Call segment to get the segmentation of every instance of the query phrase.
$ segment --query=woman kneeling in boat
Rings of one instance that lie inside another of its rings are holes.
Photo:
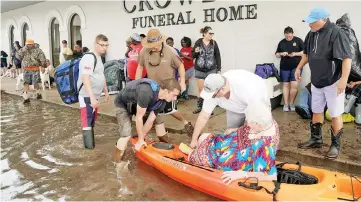
[[[226,171],[222,175],[223,182],[229,184],[233,181],[242,178],[256,177],[260,180],[277,180],[277,172],[275,164],[275,159],[279,141],[279,132],[278,125],[272,116],[271,108],[260,102],[249,104],[245,112],[246,120],[245,124],[239,128],[233,129],[231,133],[227,134],[204,133],[199,138],[197,147],[194,150],[182,144],[180,148],[184,153],[189,154],[188,159],[190,163]]]

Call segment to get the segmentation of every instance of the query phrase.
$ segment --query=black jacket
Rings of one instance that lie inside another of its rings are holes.
[[[322,29],[316,32],[309,32],[306,37],[305,42],[305,46],[304,53],[308,55],[308,60],[311,72],[311,83],[317,88],[322,88],[334,84],[341,76],[342,64],[342,60],[347,58],[351,58],[351,49],[349,40],[345,33],[336,25],[328,20]]]
[[[209,47],[205,47],[203,42],[203,38],[201,38],[196,41],[194,46],[192,50],[192,54],[193,58],[195,58],[194,68],[199,71],[206,72],[208,72],[212,70],[217,69],[217,71],[221,71],[221,58],[219,48],[217,43],[213,40],[211,40],[208,46]],[[198,46],[201,50],[197,53],[196,54],[195,50]]]

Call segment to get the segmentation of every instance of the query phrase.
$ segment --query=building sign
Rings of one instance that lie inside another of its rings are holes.
[[[202,20],[203,23],[221,22],[228,21],[244,20],[257,19],[257,4],[253,4],[249,5],[239,5],[235,6],[215,8],[211,8],[203,9],[204,17]],[[173,13],[166,13],[157,15],[143,16],[132,18],[132,28],[145,28],[167,26],[192,24],[196,23],[196,19],[192,16],[192,11],[183,11],[185,12]],[[171,3],[179,3],[182,7],[186,2],[187,0],[172,1],[170,0],[165,1],[163,0],[154,0],[151,4],[148,0],[132,1],[123,0],[123,7],[126,12],[130,14],[136,12],[142,12],[146,10],[162,9],[166,9]],[[216,0],[203,0],[202,3],[208,4],[213,2]],[[188,0],[188,4],[192,4],[192,0]]]

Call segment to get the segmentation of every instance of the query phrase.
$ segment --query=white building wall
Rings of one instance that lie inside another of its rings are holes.
[[[137,5],[137,11],[131,14],[125,12],[123,8],[123,2],[108,1],[104,2],[98,1],[81,1],[77,2],[65,1],[49,1],[14,10],[1,14],[1,49],[9,52],[9,38],[8,33],[10,25],[14,25],[16,29],[15,40],[21,41],[21,25],[28,21],[31,35],[37,44],[38,42],[48,58],[51,54],[50,47],[49,25],[52,17],[57,17],[60,23],[61,38],[70,41],[69,29],[70,19],[75,12],[80,16],[82,27],[82,37],[83,45],[92,49],[94,38],[97,34],[102,33],[108,36],[110,44],[107,60],[123,58],[126,50],[125,43],[126,38],[134,32],[147,34],[148,28],[137,28],[133,29],[132,18],[170,13],[174,13],[176,17],[181,11],[186,18],[186,11],[191,11],[191,16],[197,21],[193,24],[164,26],[159,27],[162,33],[175,39],[175,47],[180,48],[180,41],[183,36],[189,36],[193,42],[200,37],[199,29],[207,24],[212,27],[215,33],[214,38],[219,43],[222,59],[222,71],[239,68],[254,71],[255,65],[259,63],[274,62],[279,67],[279,61],[274,55],[278,42],[283,38],[283,29],[287,26],[291,26],[294,30],[296,36],[304,39],[309,29],[308,25],[301,21],[313,7],[325,7],[331,14],[331,21],[335,21],[345,13],[349,13],[352,22],[352,26],[356,33],[359,40],[361,40],[361,2],[346,2],[336,1],[328,2],[324,1],[318,2],[305,1],[299,2],[288,2],[284,1],[276,2],[264,1],[260,2],[252,1],[224,1],[219,0],[209,3],[203,3],[198,0],[189,5],[188,0],[181,7],[180,0],[172,0],[168,7],[164,9],[157,8],[152,0],[148,0],[154,9],[150,11],[144,5],[145,11],[139,12],[139,1],[125,1],[129,10],[133,5]],[[219,8],[223,7],[229,10],[230,6],[246,5],[257,4],[257,19],[232,21],[227,20],[223,22],[204,23],[204,9],[213,8],[217,11]],[[302,79],[302,86],[310,81],[308,67],[306,67]],[[164,5],[165,1],[161,0],[159,4]]]

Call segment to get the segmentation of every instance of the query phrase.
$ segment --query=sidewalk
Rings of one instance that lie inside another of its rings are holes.
[[[330,122],[326,121],[323,127],[324,146],[320,149],[304,150],[297,148],[297,143],[308,139],[309,135],[309,120],[303,120],[294,112],[284,113],[281,107],[273,110],[274,119],[278,122],[281,136],[279,148],[277,156],[279,161],[291,161],[289,162],[299,161],[307,165],[318,166],[354,174],[361,175],[361,129],[357,129],[353,123],[344,124],[344,132],[342,137],[341,150],[341,154],[337,160],[329,160],[322,157],[327,150],[331,141],[329,132]],[[223,109],[217,108],[203,131],[206,132],[224,132],[226,124],[226,114]],[[182,112],[188,121],[194,125],[198,115],[195,115],[191,112],[195,109],[196,103],[195,98],[190,100],[182,101],[178,104],[178,111]],[[67,105],[62,102],[56,88],[48,89],[42,92],[43,97],[42,101],[58,105],[62,105],[74,108],[79,109],[78,103],[70,105]],[[113,103],[115,95],[112,95],[109,103],[102,102],[102,97],[99,112],[100,117],[107,118],[115,122],[115,111]],[[165,116],[164,119],[167,130],[172,133],[184,133],[182,124],[171,116]],[[23,91],[15,91],[16,80],[8,78],[1,78],[1,89],[7,93],[20,96]],[[191,140],[184,134],[184,143]]]

